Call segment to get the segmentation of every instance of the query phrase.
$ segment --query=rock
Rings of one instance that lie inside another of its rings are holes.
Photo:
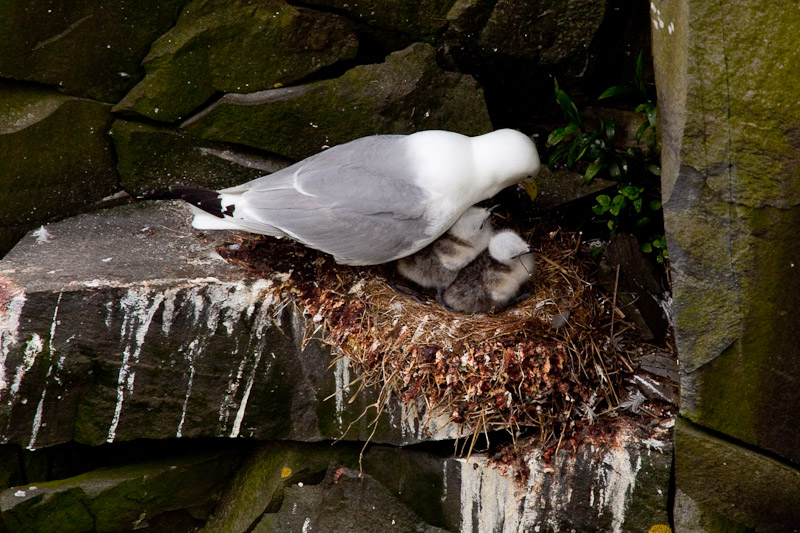
[[[115,145],[122,187],[132,195],[139,197],[167,194],[169,185],[182,184],[215,189],[231,187],[276,171],[288,166],[289,161],[269,154],[256,154],[251,151],[245,152],[239,147],[196,139],[182,131],[159,127],[131,121],[116,120],[110,131]]]
[[[606,0],[571,0],[567,3],[551,2],[524,3],[511,0],[499,0],[479,38],[480,51],[484,58],[512,58],[537,63],[542,66],[567,65],[575,74],[584,69],[589,46],[604,18]]]
[[[247,458],[226,490],[219,505],[205,527],[205,531],[226,531],[237,532],[252,531],[266,513],[273,513],[280,509],[286,497],[285,492],[290,485],[300,483],[308,485],[321,483],[332,460],[352,467],[358,464],[358,448],[343,442],[333,447],[328,444],[284,443],[263,443]]]
[[[427,525],[366,471],[360,477],[358,470],[360,445],[341,443],[332,446],[328,444],[271,443],[261,445],[247,460],[225,493],[219,507],[203,531],[299,531],[303,529],[326,531],[440,531]]]
[[[370,390],[349,403],[351,374],[346,357],[329,369],[333,357],[329,349],[314,339],[304,343],[310,319],[281,295],[274,280],[248,278],[241,268],[227,263],[214,251],[224,231],[206,240],[188,227],[189,209],[179,202],[158,202],[126,206],[45,226],[49,237],[41,242],[29,234],[0,264],[0,434],[3,440],[34,449],[75,440],[92,445],[143,438],[155,439],[222,436],[311,441],[340,437],[375,399]],[[400,444],[454,437],[458,432],[445,420],[422,427],[410,406],[391,403],[372,440]],[[346,438],[363,439],[371,433],[367,415],[355,425]]]
[[[117,178],[110,141],[105,134],[111,122],[110,105],[70,97],[44,89],[0,83],[0,159],[0,224],[7,243],[12,244],[20,233],[51,219],[75,213],[118,191]],[[8,248],[0,250],[1,256]]]
[[[37,82],[58,87],[61,91],[74,96],[87,97],[110,103],[118,101],[143,75],[140,63],[147,53],[152,41],[173,25],[186,0],[169,0],[141,9],[137,2],[125,0],[112,3],[74,2],[59,4],[36,0],[23,2],[13,0],[0,4],[0,77]]]
[[[672,449],[670,431],[663,426],[639,433],[623,428],[606,444],[579,444],[575,450],[562,449],[548,461],[540,451],[527,452],[525,461],[531,473],[527,479],[516,480],[510,467],[495,464],[485,454],[475,453],[469,459],[446,457],[420,451],[373,445],[363,455],[361,479],[357,477],[359,446],[354,444],[308,444],[266,443],[248,458],[222,498],[222,502],[206,527],[206,531],[299,531],[305,523],[312,530],[339,531],[501,531],[648,531],[654,524],[666,524]]]
[[[666,306],[667,290],[661,286],[661,282],[651,263],[645,257],[635,236],[627,234],[619,234],[614,237],[606,248],[600,265],[600,271],[604,286],[609,294],[616,294],[616,304],[637,326],[645,339],[661,342],[671,326],[669,316],[665,313]],[[617,280],[617,268],[619,268],[619,277]]]
[[[382,3],[348,2],[340,0],[309,0],[305,5],[318,6],[346,14],[350,18],[369,27],[405,35],[415,41],[422,41],[431,42],[437,34],[443,30],[446,24],[446,14],[455,0],[425,0],[411,3],[407,2],[386,2]]]
[[[730,523],[738,526],[724,531],[754,530],[761,531],[796,531],[800,520],[800,509],[796,503],[800,490],[800,470],[794,465],[788,464],[712,435],[686,421],[679,419],[675,435],[675,445],[680,454],[676,456],[675,467],[676,483],[682,494],[681,506],[688,512],[676,514],[677,531],[720,531],[724,529],[709,528],[709,522]],[[692,522],[700,522],[703,527],[696,529],[690,526]],[[703,517],[710,517],[703,525]]]
[[[359,471],[333,464],[320,483],[307,486],[299,484],[287,487],[285,491],[285,502],[293,505],[284,505],[277,512],[264,514],[253,533],[292,532],[300,530],[345,531],[356,533],[367,533],[391,530],[432,533],[445,531],[424,523],[407,508],[392,497],[388,490],[368,475],[360,475]]]
[[[155,41],[143,64],[147,74],[113,110],[127,114],[132,113],[163,122],[172,122],[185,118],[204,104],[218,92],[249,93],[296,82],[324,68],[353,58],[357,52],[358,42],[351,24],[343,17],[292,6],[281,0],[259,0],[243,3],[220,0],[195,0],[186,7],[174,27]]]
[[[379,133],[406,134],[425,129],[447,129],[470,135],[486,133],[492,128],[481,90],[471,77],[442,70],[436,63],[434,49],[429,45],[418,43],[388,56],[385,63],[355,67],[336,79],[316,82],[301,86],[269,90],[251,94],[229,94],[181,126],[191,133],[206,139],[238,143],[276,153],[298,160],[319,152],[325,147],[339,144],[364,136]]]
[[[165,512],[195,508],[213,500],[240,461],[236,454],[230,453],[205,454],[96,470],[68,479],[39,482],[9,488],[0,493],[0,511],[6,531],[30,533],[52,531],[55,523],[62,532],[103,531],[116,531],[144,528],[155,517]]]
[[[582,175],[576,172],[564,169],[550,170],[548,166],[543,166],[536,178],[538,193],[532,207],[538,211],[545,212],[598,193],[615,185],[616,183],[601,179],[595,179],[586,184]]]
[[[800,303],[800,252],[796,244],[800,213],[800,193],[796,169],[800,168],[798,125],[800,118],[792,72],[785,66],[797,63],[799,51],[790,37],[800,26],[800,18],[739,2],[723,7],[692,0],[679,9],[671,2],[657,1],[652,4],[653,45],[662,133],[662,192],[673,289],[673,313],[681,373],[681,414],[691,421],[796,464],[800,463],[800,412],[792,407],[800,405],[800,345],[793,336]],[[750,22],[732,27],[724,21],[745,19]],[[685,453],[677,447],[678,459]]]

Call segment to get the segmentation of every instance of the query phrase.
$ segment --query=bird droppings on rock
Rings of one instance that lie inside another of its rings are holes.
[[[336,349],[339,358],[348,357],[356,378],[341,385],[356,394],[365,387],[381,390],[371,422],[379,417],[391,396],[396,395],[406,404],[426,405],[426,421],[445,414],[468,436],[462,451],[471,451],[478,437],[500,429],[511,433],[513,444],[495,450],[496,461],[518,464],[517,474],[525,475],[525,465],[517,461],[520,446],[535,446],[553,451],[588,439],[599,443],[609,438],[619,423],[658,422],[674,414],[672,404],[655,400],[642,401],[635,413],[623,412],[640,356],[656,352],[675,354],[670,342],[661,347],[645,342],[614,301],[614,294],[605,294],[594,277],[595,265],[581,235],[541,224],[523,235],[537,253],[537,267],[532,277],[531,297],[497,314],[466,314],[447,311],[433,301],[419,302],[395,291],[390,284],[394,275],[390,265],[359,267],[337,265],[332,257],[288,240],[245,236],[239,246],[222,245],[218,250],[222,257],[245,266],[255,275],[275,279],[284,297],[295,299],[310,317],[320,317],[309,325],[308,337],[317,336]],[[559,328],[552,324],[569,317]]]

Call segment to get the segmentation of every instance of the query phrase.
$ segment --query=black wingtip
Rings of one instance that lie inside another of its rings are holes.
[[[175,198],[183,200],[211,214],[220,218],[224,218],[225,213],[230,215],[231,206],[223,212],[220,195],[217,191],[173,185],[169,187],[170,192]]]

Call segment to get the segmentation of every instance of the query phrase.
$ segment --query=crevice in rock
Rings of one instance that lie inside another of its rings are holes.
[[[757,446],[751,443],[737,439],[731,436],[695,422],[682,416],[679,418],[683,424],[694,430],[705,434],[710,437],[721,441],[729,445],[733,446],[774,461],[785,467],[795,471],[800,475],[800,465],[769,450]]]

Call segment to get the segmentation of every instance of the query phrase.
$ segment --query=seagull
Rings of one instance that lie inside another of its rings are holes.
[[[515,183],[529,183],[539,170],[540,160],[534,143],[528,136],[515,130],[502,129],[472,138],[450,131],[428,130],[406,135],[376,135],[361,138],[323,151],[277,172],[231,188],[215,191],[177,186],[171,188],[172,195],[187,201],[194,210],[193,227],[204,230],[234,229],[278,237],[287,237],[332,255],[338,264],[367,265],[386,263],[417,252],[446,232],[468,208]]]
[[[525,241],[512,230],[503,230],[495,234],[491,239],[487,249],[472,262],[461,270],[455,280],[442,294],[441,304],[449,310],[467,313],[482,313],[501,310],[513,302],[518,295],[521,287],[529,279],[534,267],[533,254]]]
[[[416,253],[398,260],[397,265],[398,273],[422,287],[443,290],[455,280],[459,271],[473,260],[486,248],[493,233],[493,229],[488,219],[491,214],[489,209],[470,207],[443,236]]]

